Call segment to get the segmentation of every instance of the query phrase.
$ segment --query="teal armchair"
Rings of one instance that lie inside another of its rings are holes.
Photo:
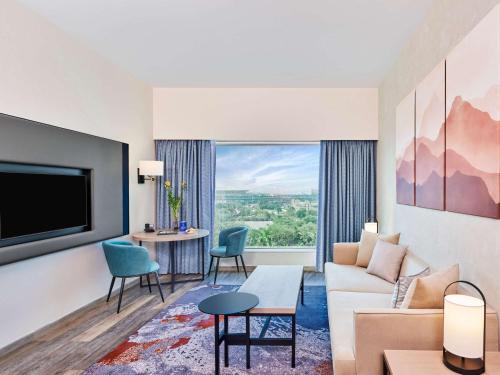
[[[214,285],[216,281],[219,268],[219,264],[220,258],[234,258],[236,262],[237,270],[239,272],[238,256],[240,257],[245,275],[247,278],[248,276],[242,255],[245,248],[245,245],[248,232],[248,228],[244,226],[239,226],[222,230],[219,235],[219,246],[210,250],[210,257],[211,255],[209,273],[211,272],[214,257],[218,259],[217,260],[214,278]]]
[[[149,274],[154,273],[156,280],[163,303],[164,298],[159,280],[158,272],[159,266],[157,262],[151,260],[147,249],[141,246],[137,246],[130,242],[126,241],[117,241],[109,240],[102,243],[109,270],[112,275],[112,279],[107,298],[108,303],[114,284],[116,278],[122,278],[117,310],[119,314],[124,287],[126,278],[146,276],[148,283],[149,291],[151,294],[151,286]]]

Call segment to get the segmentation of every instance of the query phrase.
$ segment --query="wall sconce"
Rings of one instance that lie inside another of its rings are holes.
[[[164,161],[139,161],[138,176],[138,183],[143,184],[146,180],[155,181],[155,176],[163,176],[164,166]]]
[[[368,232],[377,233],[378,233],[378,224],[376,220],[377,219],[372,219],[370,218],[364,225],[364,230]]]
[[[483,293],[472,283],[465,281],[457,281],[448,285],[444,293],[444,321],[443,344],[443,362],[448,369],[460,374],[481,374],[485,372],[485,344],[486,302]],[[446,295],[447,288],[458,283],[463,283],[471,286],[477,291],[481,298],[458,294],[452,294]]]

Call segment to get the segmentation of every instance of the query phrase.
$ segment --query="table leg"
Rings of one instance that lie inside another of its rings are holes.
[[[228,338],[229,331],[228,322],[228,316],[226,315],[224,315],[224,357],[225,367],[228,367],[229,365],[229,360],[228,349],[229,347],[227,338]]]
[[[248,310],[245,315],[246,323],[246,332],[245,330],[246,336],[246,368],[249,369],[250,369],[251,365],[250,364],[250,316]]]
[[[140,286],[142,289],[143,285],[142,274],[140,277]],[[139,244],[139,246],[142,246],[142,242],[140,239]]]
[[[295,368],[296,346],[296,314],[292,315],[292,352],[291,367],[294,368]]]
[[[202,279],[203,281],[205,278],[205,274],[204,270],[205,266],[205,238],[201,238],[201,259],[202,265],[201,269]]]
[[[219,315],[214,315],[215,322],[214,326],[215,336],[215,374],[218,375],[220,374],[220,362],[219,341]]]
[[[171,265],[171,293],[174,293],[175,287],[175,275],[176,271],[175,262],[174,243],[175,242],[169,242],[170,259]]]
[[[301,287],[301,304],[304,305],[304,274],[302,274]]]

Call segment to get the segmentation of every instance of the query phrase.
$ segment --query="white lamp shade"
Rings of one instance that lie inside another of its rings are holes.
[[[446,350],[458,356],[469,358],[483,358],[484,331],[484,302],[480,299],[471,296],[454,294],[451,294],[444,297],[444,340],[443,345]]]
[[[163,173],[164,165],[163,161],[139,161],[139,174],[145,176],[163,176]]]
[[[368,232],[377,233],[378,233],[378,223],[376,222],[366,222],[364,225],[364,230]]]

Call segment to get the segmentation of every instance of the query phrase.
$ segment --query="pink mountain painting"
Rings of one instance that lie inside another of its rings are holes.
[[[446,110],[447,114],[446,129],[446,179],[445,202],[446,210],[462,213],[499,219],[500,215],[500,21],[500,4],[494,8],[448,56],[446,64]]]
[[[413,90],[398,106],[396,110],[396,175],[397,203],[408,205],[415,205],[415,116],[415,94]]]
[[[445,136],[444,132],[445,122],[445,62],[443,61],[417,86],[416,93],[415,126],[416,140],[415,181],[416,181],[415,196],[416,206],[433,209],[444,210],[444,195],[445,161],[444,157],[445,151]]]

